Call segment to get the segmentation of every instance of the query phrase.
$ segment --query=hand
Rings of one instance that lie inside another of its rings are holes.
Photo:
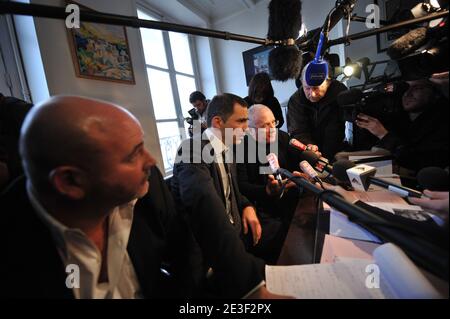
[[[374,118],[362,113],[360,113],[357,117],[356,124],[361,128],[366,129],[375,136],[380,139],[384,138],[388,133],[388,132],[381,122],[378,119]]]
[[[247,299],[296,299],[293,297],[289,296],[285,296],[274,294],[268,291],[266,287],[267,286],[262,286],[253,293],[247,297],[249,298]]]
[[[409,198],[409,201],[414,204],[420,206],[425,209],[429,209],[433,211],[440,212],[449,213],[449,192],[432,192],[427,190],[423,193],[431,198]]]
[[[273,175],[269,175],[265,190],[266,190],[266,193],[270,196],[277,196],[280,194],[281,190],[278,180],[277,181]]]
[[[321,155],[323,154],[319,151],[319,147],[316,145],[312,144],[308,144],[307,146],[307,150],[310,151],[311,151],[317,155],[319,157],[323,156]]]
[[[248,233],[249,226],[250,228],[252,233],[254,246],[256,246],[258,243],[261,237],[262,232],[262,228],[258,218],[255,210],[253,206],[249,206],[245,208],[244,208],[242,216],[242,222],[243,226],[244,234]]]

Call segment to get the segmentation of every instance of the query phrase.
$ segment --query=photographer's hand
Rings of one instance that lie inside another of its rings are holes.
[[[378,119],[374,118],[362,113],[360,113],[357,117],[356,123],[360,128],[367,129],[367,130],[378,138],[381,139],[387,135],[388,131]]]

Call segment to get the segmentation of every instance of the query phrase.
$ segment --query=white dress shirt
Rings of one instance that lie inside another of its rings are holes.
[[[79,288],[71,288],[76,299],[109,299],[124,298],[129,299],[142,297],[140,288],[134,268],[127,251],[128,242],[132,224],[134,206],[137,200],[115,208],[108,218],[107,268],[108,274],[108,282],[98,283],[102,262],[102,256],[100,251],[88,237],[81,230],[68,228],[49,214],[35,196],[31,186],[27,184],[27,192],[32,205],[41,221],[50,229],[52,236],[65,267],[72,265],[78,266],[80,271]]]
[[[226,204],[226,209],[227,215],[231,223],[234,224],[234,220],[231,211],[231,187],[230,183],[231,181],[231,177],[227,171],[224,162],[224,157],[226,162],[228,162],[229,151],[229,147],[224,144],[214,133],[213,129],[209,128],[204,131],[209,140],[214,150],[215,156],[215,162],[218,164],[219,168],[224,192],[224,196]]]

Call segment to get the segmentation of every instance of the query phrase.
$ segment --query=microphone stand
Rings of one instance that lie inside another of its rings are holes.
[[[176,32],[200,36],[251,43],[268,46],[273,45],[273,41],[266,39],[244,35],[208,29],[158,21],[143,20],[136,17],[113,14],[102,13],[80,9],[80,21],[126,26],[136,28],[145,28]],[[0,0],[0,14],[12,14],[65,20],[68,15],[64,7],[22,3],[11,1]],[[380,28],[359,33],[333,40],[328,41],[327,47],[347,43],[351,41],[360,39],[417,24],[430,21],[448,16],[449,10],[445,10],[422,17],[401,22]],[[304,50],[311,46],[311,39],[304,37],[298,39],[296,42],[300,50]],[[318,34],[313,36],[314,39]]]
[[[299,187],[309,190],[321,200],[348,216],[349,220],[368,230],[379,238],[384,242],[391,242],[401,247],[409,257],[422,267],[442,278],[448,281],[449,270],[448,251],[435,245],[419,235],[415,231],[399,223],[387,222],[383,217],[363,208],[359,207],[348,202],[340,195],[333,191],[322,190],[303,178],[297,177],[290,172],[284,169],[279,169],[279,173],[287,177]]]

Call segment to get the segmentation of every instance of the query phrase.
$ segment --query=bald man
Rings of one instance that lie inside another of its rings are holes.
[[[249,134],[236,152],[237,155],[244,154],[243,161],[238,161],[237,167],[239,187],[243,195],[247,197],[256,208],[263,230],[261,244],[253,249],[254,254],[265,259],[267,263],[275,265],[299,199],[299,193],[292,183],[288,185],[282,196],[282,189],[274,176],[263,172],[264,168],[268,169],[267,155],[273,152],[278,156],[280,167],[287,169],[298,174],[300,159],[297,152],[291,151],[289,147],[289,135],[276,128],[277,122],[273,113],[269,107],[260,104],[249,107]]]
[[[21,132],[20,147],[26,178],[18,181],[0,199],[2,210],[2,238],[6,244],[7,271],[3,273],[1,294],[10,297],[65,298],[134,298],[173,297],[183,290],[180,286],[172,287],[173,281],[162,275],[161,265],[176,253],[170,243],[175,242],[178,249],[185,250],[184,241],[174,237],[170,230],[176,219],[173,201],[152,156],[144,146],[142,129],[137,119],[123,108],[109,103],[80,97],[61,96],[53,98],[34,108],[26,118]],[[228,248],[244,262],[224,272],[220,264],[229,265],[219,256],[213,260],[224,282],[222,293],[228,297],[241,297],[257,285],[255,297],[272,297],[263,286],[257,286],[263,279],[253,256],[246,254],[237,236],[220,245],[210,237],[211,245],[205,248],[207,257]],[[236,277],[235,273],[242,273],[242,269],[251,274],[246,278]],[[196,225],[198,230],[203,228],[200,220]],[[234,282],[230,281],[227,275],[233,276]]]

